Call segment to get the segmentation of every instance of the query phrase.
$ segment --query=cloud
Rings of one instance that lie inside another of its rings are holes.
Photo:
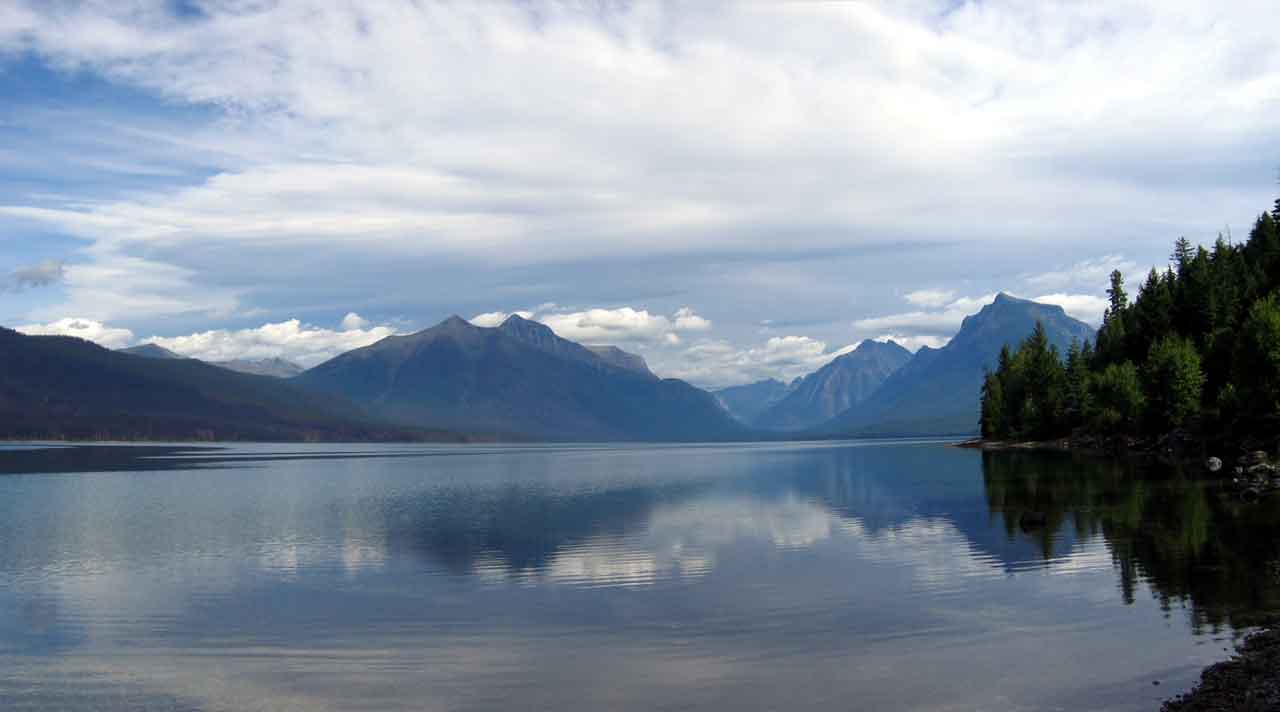
[[[478,314],[469,320],[475,325],[490,327],[499,325],[513,313],[543,323],[563,338],[589,345],[612,345],[681,344],[680,333],[708,331],[713,323],[687,307],[678,308],[670,317],[631,307],[595,308],[575,311],[563,309],[553,304],[546,304],[535,309],[513,312],[497,311]]]
[[[36,264],[23,267],[13,270],[7,282],[0,282],[0,289],[6,288],[13,291],[20,291],[28,288],[49,286],[61,282],[65,276],[65,263],[61,260],[55,260],[49,259]]]
[[[471,318],[470,322],[477,326],[486,327],[494,327],[498,326],[507,320],[513,314],[525,319],[534,319],[534,313],[530,311],[521,311],[511,312],[496,311],[479,314]]]
[[[1038,296],[1033,299],[1037,302],[1061,306],[1068,315],[1085,322],[1095,327],[1100,326],[1104,311],[1109,307],[1109,301],[1105,298],[1093,295],[1079,294],[1054,293]]]
[[[940,348],[950,341],[950,337],[923,334],[919,335],[889,334],[882,334],[874,340],[879,341],[894,341],[913,353],[925,346],[932,348]]]
[[[788,335],[771,337],[758,346],[740,348],[727,341],[718,339],[705,339],[652,364],[664,376],[681,378],[706,387],[719,387],[752,382],[769,378],[776,378],[786,381],[812,373],[837,357],[854,350],[856,343],[830,351],[824,341],[805,336]]]
[[[1087,288],[1101,293],[1109,286],[1110,274],[1117,269],[1129,280],[1141,277],[1143,271],[1136,262],[1127,259],[1121,255],[1107,255],[1102,257],[1080,261],[1064,270],[1023,275],[1021,279],[1027,286],[1038,289],[1062,290],[1070,288]]]
[[[1100,8],[1071,2],[939,4],[772,3],[700,4],[209,2],[196,20],[176,16],[170,3],[50,3],[16,0],[0,11],[0,56],[25,58],[150,97],[153,116],[114,116],[86,102],[73,112],[106,136],[75,164],[122,162],[120,145],[140,147],[151,182],[122,191],[109,180],[57,200],[12,193],[0,208],[0,223],[79,238],[88,244],[74,264],[107,262],[152,275],[180,276],[165,287],[68,266],[68,300],[42,311],[113,319],[234,310],[270,291],[285,314],[309,298],[300,288],[354,278],[349,264],[358,257],[378,267],[431,264],[466,278],[498,266],[569,265],[528,300],[555,298],[556,285],[589,282],[596,303],[633,303],[638,294],[609,294],[609,277],[581,265],[601,260],[648,260],[656,292],[685,295],[702,275],[665,268],[709,255],[738,273],[764,269],[763,253],[840,254],[915,242],[969,247],[961,272],[1017,245],[1080,249],[1216,227],[1223,220],[1247,220],[1270,188],[1270,166],[1258,156],[1274,155],[1280,53],[1269,31],[1270,3],[1128,3]],[[931,278],[910,304],[923,310],[943,307],[949,287]],[[871,280],[894,289],[885,269],[809,285],[815,290]],[[322,271],[269,258],[318,251],[326,257]],[[1088,292],[1047,277],[1031,284],[1033,292]],[[40,130],[42,119],[24,106],[16,119]],[[779,299],[780,320],[806,312]],[[272,286],[256,278],[261,264],[272,265]],[[405,290],[423,282],[421,274],[398,277]],[[163,113],[194,109],[166,125]],[[1011,273],[1034,266],[1025,256]]]
[[[903,297],[911,304],[923,307],[932,308],[942,307],[955,298],[955,290],[922,289],[908,293]]]
[[[340,323],[340,327],[342,331],[358,331],[367,328],[371,323],[355,312],[348,312],[343,318]]]
[[[940,309],[930,311],[918,310],[856,320],[853,327],[860,333],[888,333],[903,334],[905,339],[927,335],[933,338],[925,341],[913,338],[912,343],[917,345],[933,345],[941,337],[949,339],[959,328],[964,318],[978,311],[995,298],[994,294],[955,298],[938,304]],[[911,300],[911,295],[907,295],[906,299]]]
[[[348,328],[346,323],[340,331],[304,324],[296,318],[281,322],[264,324],[258,327],[235,330],[218,329],[173,337],[150,337],[144,341],[157,344],[182,355],[207,361],[219,361],[241,359],[283,358],[306,367],[313,366],[347,351],[369,345],[398,332],[391,327],[383,325],[364,328]]]
[[[30,335],[49,335],[72,336],[94,342],[107,348],[115,349],[130,345],[134,340],[134,333],[128,329],[109,327],[103,323],[89,319],[71,318],[65,318],[44,324],[27,324],[16,327],[17,331]]]

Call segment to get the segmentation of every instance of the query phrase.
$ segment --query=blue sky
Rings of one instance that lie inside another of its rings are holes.
[[[179,351],[206,358],[282,356],[309,364],[388,334],[428,326],[453,313],[487,324],[515,311],[543,320],[569,339],[616,344],[645,355],[658,372],[709,386],[803,374],[866,337],[939,345],[996,290],[1056,301],[1081,318],[1096,321],[1111,268],[1136,276],[1165,259],[1177,235],[1207,242],[1226,229],[1239,237],[1274,197],[1280,146],[1280,60],[1269,3],[959,3],[620,4],[198,1],[18,2],[0,7],[0,323],[36,333],[75,333],[114,347],[154,338]]]

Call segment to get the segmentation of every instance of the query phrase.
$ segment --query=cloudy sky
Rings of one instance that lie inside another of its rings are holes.
[[[182,353],[209,358],[284,356],[308,365],[389,334],[426,327],[454,313],[486,324],[515,311],[543,320],[567,337],[644,353],[658,372],[710,386],[802,374],[862,339],[895,336],[911,347],[941,343],[997,290],[1055,302],[1096,323],[1109,270],[1137,274],[1165,261],[1176,236],[1205,242],[1228,230],[1238,238],[1274,198],[1280,154],[1280,45],[1274,41],[1275,2],[1024,2],[748,3],[344,2],[340,0],[10,0],[0,4],[0,323],[42,333],[75,333],[114,347],[154,338]]]

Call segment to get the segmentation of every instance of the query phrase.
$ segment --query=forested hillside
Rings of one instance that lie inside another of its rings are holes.
[[[1272,212],[1259,215],[1245,243],[1233,243],[1220,236],[1211,248],[1195,247],[1184,237],[1176,241],[1168,267],[1162,272],[1153,268],[1131,302],[1119,271],[1111,274],[1110,304],[1095,343],[1073,343],[1063,358],[1038,329],[1015,349],[1001,352],[996,369],[986,375],[983,388],[981,423],[983,436],[992,439],[1042,439],[1080,432],[1155,438],[1180,428],[1205,441],[1236,442],[1269,438],[1276,435],[1280,402],[1280,199]]]

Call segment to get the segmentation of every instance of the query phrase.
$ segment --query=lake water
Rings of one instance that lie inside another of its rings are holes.
[[[1190,686],[1204,665],[1226,657],[1235,637],[1280,601],[1280,512],[1274,502],[1242,507],[1206,484],[1173,474],[1063,456],[986,454],[928,442],[734,446],[416,446],[304,445],[93,447],[0,450],[0,708],[7,710],[454,710],[1157,709],[1161,700]],[[1020,525],[1026,511],[1045,515],[1044,526]]]

